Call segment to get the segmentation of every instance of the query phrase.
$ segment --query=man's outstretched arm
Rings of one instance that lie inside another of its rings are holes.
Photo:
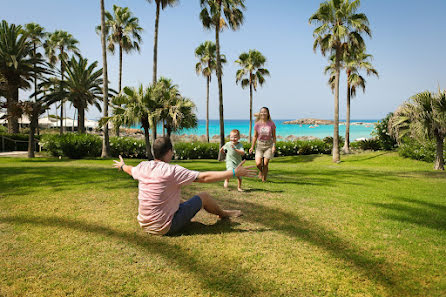
[[[255,177],[257,174],[257,170],[250,169],[256,166],[250,166],[244,167],[245,159],[234,170],[220,171],[212,171],[200,172],[195,182],[209,183],[212,182],[220,181],[234,177]]]
[[[123,171],[130,175],[132,175],[132,170],[133,166],[127,165],[125,164],[123,159],[121,155],[119,155],[120,161],[118,161],[114,160],[114,162],[113,167]]]

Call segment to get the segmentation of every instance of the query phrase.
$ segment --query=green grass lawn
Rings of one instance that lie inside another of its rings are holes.
[[[245,215],[230,221],[222,221],[201,211],[182,235],[174,237],[158,237],[143,233],[137,222],[137,183],[130,177],[111,168],[112,160],[77,160],[0,158],[0,296],[59,296],[64,295],[87,296],[392,296],[446,296],[446,172],[434,172],[431,164],[401,158],[395,153],[376,152],[345,156],[340,164],[332,164],[330,156],[317,155],[276,158],[271,162],[269,182],[265,183],[252,179],[245,179],[243,185],[247,192],[237,193],[235,180],[231,180],[229,192],[222,187],[223,183],[195,184],[182,189],[184,199],[204,190],[209,192],[226,208],[241,209]],[[210,160],[179,161],[186,168],[197,170],[224,170],[225,164]],[[140,161],[128,160],[128,164],[135,165]]]

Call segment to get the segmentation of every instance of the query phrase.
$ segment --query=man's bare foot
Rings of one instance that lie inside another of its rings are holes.
[[[220,215],[221,220],[222,219],[229,218],[233,218],[242,216],[244,214],[240,211],[242,210],[223,210],[224,214],[225,215]]]
[[[228,180],[225,180],[224,183],[224,188],[228,188]]]
[[[236,189],[239,191],[237,192],[243,192],[245,191],[241,188]]]

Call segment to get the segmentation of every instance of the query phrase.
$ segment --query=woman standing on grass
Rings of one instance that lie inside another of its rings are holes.
[[[254,146],[256,145],[255,156],[256,165],[260,172],[258,177],[264,182],[266,181],[268,172],[268,165],[270,161],[273,157],[276,149],[275,147],[276,141],[276,127],[274,123],[271,119],[270,113],[268,107],[262,107],[257,118],[254,128],[254,135],[249,153],[250,153],[254,150]]]

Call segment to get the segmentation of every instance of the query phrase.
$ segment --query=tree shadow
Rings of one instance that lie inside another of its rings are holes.
[[[271,230],[272,229],[292,237],[304,240],[318,247],[322,248],[329,253],[335,258],[342,260],[346,263],[354,265],[367,278],[384,286],[394,296],[403,296],[408,294],[411,289],[401,285],[397,280],[399,278],[391,264],[387,263],[384,257],[377,257],[363,247],[357,246],[352,242],[345,240],[338,236],[332,231],[311,221],[308,221],[294,214],[275,208],[268,207],[260,204],[247,201],[241,202],[229,199],[230,208],[243,206],[241,208],[245,215],[245,220],[262,225]]]
[[[47,187],[51,188],[51,191],[55,192],[74,189],[80,185],[93,184],[97,184],[106,189],[114,189],[121,188],[122,184],[117,181],[121,181],[124,183],[131,181],[121,173],[111,169],[103,168],[78,167],[70,166],[63,167],[51,166],[27,167],[17,167],[9,166],[7,167],[0,167],[0,190],[3,195],[16,196],[32,194],[36,188]],[[16,175],[18,176],[23,175],[23,178],[9,178]]]
[[[312,162],[317,159],[321,158],[324,155],[318,154],[313,154],[309,155],[303,155],[291,156],[279,157],[275,157],[271,162],[272,164],[275,163],[281,164],[286,163],[307,163]]]
[[[272,230],[263,228],[261,229],[234,229],[235,226],[239,226],[240,223],[227,219],[220,220],[213,224],[206,224],[196,221],[192,221],[181,230],[173,235],[169,235],[169,237],[190,236],[194,235],[211,234],[234,233],[245,233],[260,232],[270,231]]]
[[[348,158],[342,160],[342,163],[346,163],[359,162],[367,160],[373,159],[386,155],[390,154],[392,152],[381,152],[374,155],[370,156],[370,154],[360,155],[362,154],[350,154],[347,156],[353,157],[357,157],[354,159]]]
[[[181,245],[170,242],[169,237],[151,236],[141,232],[127,232],[114,229],[96,224],[89,223],[78,220],[53,216],[47,217],[27,216],[8,216],[0,217],[0,222],[25,225],[26,224],[37,225],[47,227],[56,227],[115,238],[133,245],[145,248],[149,254],[159,255],[170,262],[175,262],[177,267],[182,271],[194,275],[196,281],[200,283],[209,290],[214,293],[218,288],[218,293],[230,296],[252,296],[252,294],[261,293],[261,288],[254,283],[247,277],[246,272],[231,264],[226,267],[214,267],[212,264],[204,262],[202,257],[193,251],[188,247],[182,247]],[[187,235],[202,234],[199,228],[192,226]],[[214,229],[214,235],[219,228],[225,229],[228,225],[225,223],[217,225]],[[224,269],[224,273],[211,273],[216,270],[220,271]],[[229,260],[223,262],[232,263]],[[231,282],[226,281],[231,278]]]
[[[397,196],[393,196],[392,198],[401,202],[389,203],[369,203],[372,205],[385,210],[384,215],[387,219],[395,220],[404,223],[414,224],[420,226],[440,231],[446,230],[446,206],[444,205],[423,201],[425,198],[415,199],[411,199]]]

